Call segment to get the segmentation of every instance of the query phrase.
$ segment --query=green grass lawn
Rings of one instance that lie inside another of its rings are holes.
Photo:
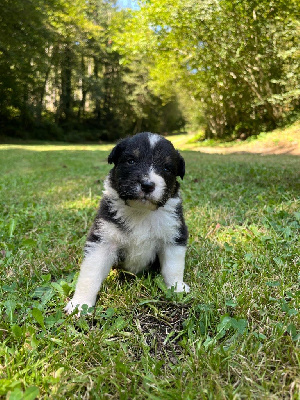
[[[0,145],[0,152],[0,268],[1,272],[0,305],[1,362],[0,397],[10,399],[185,399],[300,399],[299,351],[300,181],[300,158],[295,156],[211,155],[188,151],[183,152],[187,165],[187,173],[182,185],[185,213],[190,234],[186,263],[185,281],[193,288],[189,295],[177,295],[165,289],[160,275],[136,277],[113,270],[101,289],[94,315],[78,318],[64,315],[63,309],[74,288],[87,232],[93,220],[100,197],[104,179],[110,167],[106,162],[110,146]]]

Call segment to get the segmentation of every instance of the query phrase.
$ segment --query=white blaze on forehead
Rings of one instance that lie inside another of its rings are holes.
[[[159,135],[155,134],[149,133],[148,136],[151,148],[154,148],[157,142],[161,140],[161,137]]]
[[[164,194],[165,186],[166,188],[166,183],[163,177],[154,172],[153,167],[151,167],[148,174],[149,178],[149,180],[155,184],[155,188],[152,194],[151,195],[152,198],[157,201],[161,200]]]

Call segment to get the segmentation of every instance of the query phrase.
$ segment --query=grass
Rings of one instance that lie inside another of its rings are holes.
[[[182,184],[185,212],[190,233],[185,279],[192,287],[190,295],[176,295],[165,288],[159,275],[136,277],[113,270],[103,285],[94,315],[77,318],[64,315],[63,308],[74,289],[86,234],[93,219],[100,196],[103,180],[110,168],[106,162],[109,146],[0,145],[1,188],[0,243],[1,296],[0,397],[10,399],[213,399],[300,399],[299,348],[299,296],[300,162],[296,156],[262,156],[252,154],[212,155],[189,151],[183,152],[187,165],[187,174]]]
[[[170,136],[169,138],[174,144],[182,149],[189,150],[207,152],[214,152],[225,153],[242,152],[278,154],[287,154],[300,155],[300,120],[283,129],[279,129],[269,132],[262,132],[255,136],[251,136],[245,140],[237,140],[225,141],[214,139],[201,140],[204,136],[204,132],[201,131],[195,135],[193,133],[174,136]]]

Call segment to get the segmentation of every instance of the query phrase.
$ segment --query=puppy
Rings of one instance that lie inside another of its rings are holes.
[[[185,224],[177,176],[183,179],[185,172],[185,162],[181,155],[174,148],[170,141],[156,134],[144,132],[122,140],[115,146],[108,158],[108,162],[115,165],[105,180],[103,196],[93,225],[88,235],[85,247],[85,253],[74,295],[67,305],[65,311],[70,314],[78,307],[79,311],[85,303],[88,307],[95,306],[96,297],[101,285],[113,266],[119,265],[124,269],[136,274],[150,267],[159,259],[161,273],[168,288],[174,287],[175,292],[189,292],[189,287],[183,280],[188,232]]]

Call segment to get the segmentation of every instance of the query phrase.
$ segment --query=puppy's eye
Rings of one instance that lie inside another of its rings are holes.
[[[170,173],[172,172],[171,166],[170,168],[168,165],[165,165],[164,167],[164,171]]]
[[[130,158],[126,160],[126,162],[128,165],[132,165],[135,164],[135,160],[132,158]]]

